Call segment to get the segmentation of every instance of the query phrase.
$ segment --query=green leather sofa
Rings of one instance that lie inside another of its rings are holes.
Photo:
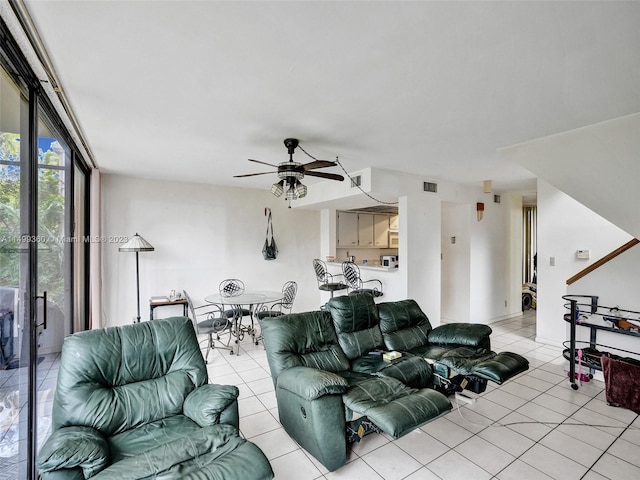
[[[460,323],[443,324],[433,329],[426,315],[413,299],[375,304],[370,295],[334,297],[324,307],[330,312],[340,343],[351,362],[352,368],[358,369],[361,363],[367,363],[368,352],[373,350],[394,351],[402,352],[404,358],[424,359],[432,366],[435,387],[448,394],[466,388],[477,393],[484,391],[488,380],[499,384],[528,369],[528,361],[520,355],[510,352],[495,353],[491,349],[490,335],[492,331],[488,325]]]
[[[39,450],[37,466],[43,480],[73,479],[199,479],[259,480],[274,478],[268,460],[258,447],[240,437],[237,400],[238,390],[236,386],[208,384],[207,371],[191,321],[185,316],[77,333],[66,338],[63,346],[52,415],[52,433]]]
[[[320,311],[291,314],[262,321],[262,334],[276,394],[280,421],[288,434],[332,472],[346,462],[346,445],[350,439],[358,440],[366,433],[383,432],[396,439],[449,411],[453,407],[447,397],[436,388],[450,381],[449,376],[461,376],[470,386],[490,380],[500,383],[529,368],[527,360],[516,354],[497,354],[490,350],[490,327],[484,325],[450,324],[432,328],[426,316],[414,300],[376,304],[370,294],[333,297]],[[381,354],[390,350],[401,351],[402,357],[386,362]]]
[[[263,340],[275,388],[280,421],[287,433],[331,472],[346,463],[347,436],[359,438],[371,431],[383,431],[395,439],[449,411],[452,406],[446,396],[430,388],[411,388],[395,377],[401,377],[402,368],[382,368],[375,374],[354,371],[338,340],[329,311],[315,311],[265,319],[262,323]],[[424,386],[430,386],[433,378],[428,365],[420,359],[423,368]],[[408,370],[413,376],[415,365],[409,365]],[[388,370],[394,370],[390,376]]]

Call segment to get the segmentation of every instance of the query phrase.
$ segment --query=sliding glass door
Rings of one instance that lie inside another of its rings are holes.
[[[26,478],[29,417],[30,373],[29,368],[31,357],[29,331],[28,327],[31,314],[30,290],[31,282],[29,240],[29,190],[28,145],[22,141],[26,136],[21,133],[28,129],[28,100],[4,71],[0,71],[0,271],[0,408],[0,473],[7,478]]]
[[[7,56],[0,59],[0,479],[36,479],[35,460],[39,446],[49,434],[51,422],[51,409],[57,371],[57,362],[64,336],[87,327],[87,282],[88,248],[84,241],[87,225],[88,169],[70,146],[68,137],[35,79],[12,50],[14,65]]]

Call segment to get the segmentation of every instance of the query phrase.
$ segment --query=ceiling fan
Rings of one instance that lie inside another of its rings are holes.
[[[284,140],[289,156],[289,160],[275,165],[265,162],[248,158],[249,161],[266,165],[277,168],[277,171],[272,171],[240,175],[235,175],[234,178],[246,177],[276,173],[281,180],[272,185],[271,191],[276,197],[280,197],[284,193],[286,188],[286,197],[289,201],[304,197],[307,193],[307,187],[300,182],[305,175],[340,181],[344,180],[343,175],[315,171],[316,169],[337,166],[338,162],[323,160],[317,160],[304,164],[293,161],[293,156],[295,149],[299,144],[299,140],[294,138],[288,138]]]

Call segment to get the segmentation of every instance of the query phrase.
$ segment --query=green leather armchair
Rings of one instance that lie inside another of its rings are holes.
[[[260,480],[274,478],[268,460],[258,447],[239,436],[238,423],[237,386],[208,384],[207,370],[190,320],[184,316],[136,324],[82,332],[67,337],[64,342],[52,414],[52,433],[40,449],[37,466],[43,480],[92,478],[98,480],[127,478]]]

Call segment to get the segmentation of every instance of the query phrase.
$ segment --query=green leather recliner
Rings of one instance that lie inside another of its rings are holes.
[[[52,433],[40,449],[37,466],[43,480],[72,479],[199,479],[259,480],[273,478],[273,472],[265,456],[257,446],[241,438],[238,431],[238,390],[236,386],[208,384],[207,371],[191,321],[185,316],[136,324],[82,332],[71,335],[64,340],[52,415]]]

